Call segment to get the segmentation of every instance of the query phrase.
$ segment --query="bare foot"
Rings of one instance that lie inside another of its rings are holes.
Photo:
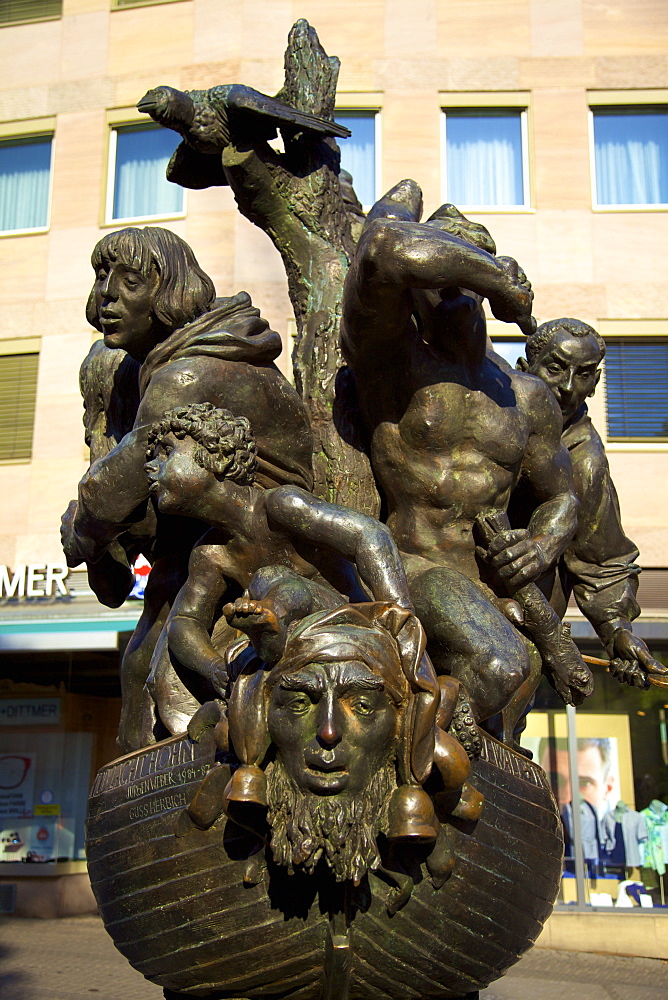
[[[253,600],[246,596],[227,604],[223,608],[223,613],[230,626],[251,636],[254,631],[259,631],[279,634],[280,628],[278,618],[271,607],[265,606],[263,602]]]

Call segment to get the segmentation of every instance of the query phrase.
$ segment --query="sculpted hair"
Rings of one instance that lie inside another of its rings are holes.
[[[198,403],[175,408],[166,412],[163,419],[152,426],[149,432],[147,458],[151,460],[157,447],[167,434],[172,434],[179,439],[192,438],[198,445],[194,452],[194,459],[203,468],[213,473],[218,478],[231,480],[241,485],[253,485],[257,463],[257,450],[249,421],[244,417],[236,417],[230,412],[216,407],[210,403]]]
[[[594,328],[579,320],[571,318],[559,318],[542,323],[533,334],[527,338],[525,348],[527,360],[531,363],[542,350],[546,347],[557,332],[563,331],[574,337],[585,337],[590,336],[595,339],[599,347],[601,361],[606,355],[606,346],[602,337]]]
[[[154,268],[159,275],[159,284],[153,307],[155,317],[168,334],[210,310],[215,300],[215,290],[212,280],[200,267],[191,248],[179,237],[168,230],[156,227],[130,227],[106,235],[96,245],[90,258],[94,270],[119,262],[148,279]],[[101,331],[95,300],[94,286],[86,306],[86,316],[89,323]]]

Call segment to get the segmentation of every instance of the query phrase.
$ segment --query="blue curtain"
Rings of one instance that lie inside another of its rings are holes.
[[[170,130],[159,128],[140,128],[117,129],[117,140],[113,208],[113,219],[127,219],[158,215],[169,215],[183,211],[183,188],[167,180],[165,175],[167,166],[175,147],[175,137]]]
[[[352,175],[354,188],[358,198],[363,206],[372,206],[376,199],[376,183],[375,114],[371,112],[346,112],[336,114],[336,121],[351,130],[352,134],[350,138],[337,140],[341,151],[341,167]]]
[[[446,117],[447,198],[450,203],[466,206],[515,206],[524,204],[521,121],[521,112],[486,112],[482,114],[468,112],[448,111]]]
[[[642,112],[635,108],[633,112],[594,112],[594,130],[597,203],[603,205],[668,204],[668,114],[660,112]]]
[[[48,210],[51,155],[51,137],[34,138],[0,143],[0,230],[5,231],[42,228],[48,225]]]

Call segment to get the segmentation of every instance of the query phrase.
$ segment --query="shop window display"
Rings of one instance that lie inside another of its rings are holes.
[[[84,858],[84,825],[88,788],[92,763],[93,733],[15,733],[6,731],[0,734],[0,861],[46,862]]]
[[[570,774],[567,718],[548,685],[540,687],[535,710],[528,717],[526,733],[522,741],[547,773],[560,809],[564,827],[565,855],[560,904],[570,906],[668,909],[668,745],[666,739],[667,691],[653,688],[638,693],[631,707],[623,689],[605,675],[598,675],[595,693],[576,714],[578,780],[574,784]],[[578,899],[576,872],[579,854],[582,860],[585,896]],[[578,809],[581,851],[575,850],[573,809]],[[665,662],[667,656],[659,652],[657,657]]]

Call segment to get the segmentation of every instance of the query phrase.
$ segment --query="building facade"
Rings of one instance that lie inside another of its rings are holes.
[[[113,698],[118,649],[137,617],[136,604],[110,614],[93,603],[82,574],[71,574],[60,590],[58,522],[86,465],[77,369],[96,335],[85,321],[84,309],[92,281],[90,251],[103,234],[127,224],[165,225],[189,242],[222,296],[246,289],[285,342],[280,364],[288,374],[292,314],[281,260],[265,235],[240,216],[228,187],[185,192],[164,181],[164,167],[177,142],[176,134],[155,129],[134,107],[145,91],[162,83],[186,90],[239,81],[271,95],[282,85],[283,52],[291,23],[304,16],[314,25],[327,52],[341,57],[336,117],[353,130],[341,153],[366,206],[403,177],[414,177],[423,188],[426,214],[449,200],[489,228],[500,252],[517,258],[533,283],[537,320],[575,315],[599,329],[608,344],[605,376],[589,410],[606,444],[627,533],[641,549],[643,614],[636,627],[660,658],[668,651],[668,527],[664,510],[668,473],[668,313],[664,265],[668,248],[668,7],[660,0],[619,0],[605,4],[576,0],[361,0],[329,4],[280,0],[0,0],[0,491],[4,499],[0,541],[0,646],[6,699],[33,698],[19,683],[38,653],[43,697],[73,696]],[[639,808],[668,796],[667,698],[653,690],[633,709],[606,680],[596,711],[604,721],[584,724],[579,738],[615,739],[628,803]],[[489,332],[512,361],[523,351],[518,330],[492,320]],[[548,698],[532,737],[567,738]],[[574,633],[588,651],[597,652],[592,629],[573,612]],[[644,773],[656,780],[646,804],[637,796]],[[0,753],[11,750],[10,727],[0,729]]]

